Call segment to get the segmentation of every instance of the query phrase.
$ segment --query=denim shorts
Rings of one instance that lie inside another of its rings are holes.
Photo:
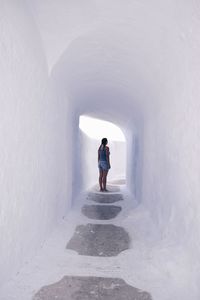
[[[99,161],[98,166],[100,171],[101,170],[108,171],[109,170],[109,166],[107,161]]]

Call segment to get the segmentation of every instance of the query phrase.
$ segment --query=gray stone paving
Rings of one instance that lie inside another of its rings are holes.
[[[77,226],[76,230],[73,236],[67,245],[67,249],[71,249],[77,251],[80,255],[95,256],[116,256],[121,252],[129,248],[130,241],[128,233],[121,227],[116,226],[111,224],[89,224]]]
[[[116,185],[108,184],[107,183],[107,188],[109,192],[120,192],[120,187]],[[91,191],[94,192],[99,192],[99,185],[95,185],[92,189]]]
[[[131,286],[121,279],[115,278],[93,277],[74,277],[66,276],[61,280],[53,284],[44,287],[34,296],[32,300],[152,300],[151,295],[148,293]],[[80,255],[94,256],[109,257],[118,255],[121,252],[129,248],[130,240],[128,233],[121,227],[110,224],[89,224],[77,226],[74,234],[65,248],[75,250]],[[116,217],[121,210],[121,206],[110,205],[108,204],[123,200],[122,194],[96,193],[93,191],[88,194],[88,199],[101,203],[105,203],[108,205],[84,205],[82,209],[82,213],[89,218],[100,220],[107,220]]]
[[[121,209],[121,207],[112,205],[84,205],[82,209],[82,213],[86,216],[91,219],[104,220],[108,220],[114,218],[120,213]]]
[[[96,300],[152,300],[150,294],[135,288],[127,284],[121,279],[108,278],[94,277],[70,277],[66,276],[58,282],[48,286],[43,287],[34,297],[33,300]]]
[[[123,199],[123,198],[122,194],[110,194],[106,192],[103,192],[99,193],[88,193],[87,199],[90,200],[91,200],[98,203],[114,203],[120,201],[124,200]]]

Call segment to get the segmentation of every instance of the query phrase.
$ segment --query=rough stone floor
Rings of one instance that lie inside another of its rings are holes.
[[[156,282],[160,277],[160,273],[156,272],[150,261],[150,252],[143,243],[144,239],[141,233],[149,228],[146,224],[141,226],[141,219],[146,221],[146,215],[135,209],[137,205],[132,198],[128,198],[122,187],[123,182],[116,182],[108,186],[110,192],[98,192],[98,186],[85,193],[77,200],[77,204],[73,208],[54,228],[47,240],[43,242],[38,252],[34,255],[33,259],[26,262],[15,276],[0,289],[0,300],[152,300],[152,288],[151,281]],[[148,274],[154,274],[154,279]],[[156,299],[161,299],[159,295]],[[134,211],[134,217],[131,216]]]
[[[110,203],[120,202],[124,199],[120,193],[98,193],[94,191],[89,193],[87,199],[100,204],[83,205],[81,213],[89,219],[88,224],[83,224],[76,227],[73,235],[66,245],[66,249],[70,249],[76,251],[78,255],[96,257],[112,257],[116,256],[125,250],[129,249],[130,245],[130,239],[129,235],[124,228],[113,224],[107,224],[106,221],[114,218],[120,213],[122,209],[120,205],[110,205]],[[65,276],[60,280],[43,287],[34,295],[33,300],[96,300],[148,300],[152,299],[150,294],[128,284],[123,280],[118,278],[87,276]],[[92,223],[91,219],[94,220],[101,220],[103,223]]]

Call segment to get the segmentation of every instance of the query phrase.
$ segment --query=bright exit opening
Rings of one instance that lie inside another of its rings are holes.
[[[98,119],[83,115],[79,119],[80,137],[81,161],[81,165],[83,181],[84,188],[89,188],[95,185],[98,190],[98,175],[99,173],[97,161],[97,152],[99,147],[101,143],[101,139],[105,137],[108,139],[108,145],[110,149],[110,156],[111,168],[109,171],[107,179],[110,185],[124,184],[126,179],[126,140],[123,131],[116,125],[110,122]]]
[[[80,116],[80,121],[79,126],[82,131],[89,137],[93,139],[100,140],[104,136],[111,141],[114,141],[125,142],[125,138],[123,133],[121,129],[117,126],[114,124],[110,122],[97,119],[86,116]]]

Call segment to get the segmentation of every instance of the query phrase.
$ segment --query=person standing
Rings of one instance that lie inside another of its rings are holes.
[[[108,191],[106,187],[107,181],[107,177],[109,169],[111,168],[110,163],[110,153],[108,145],[107,147],[108,142],[107,138],[103,138],[99,147],[98,152],[98,158],[99,176],[99,181],[100,191]]]

